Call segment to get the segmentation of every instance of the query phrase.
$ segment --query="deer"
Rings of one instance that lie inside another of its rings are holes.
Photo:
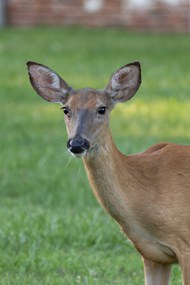
[[[30,82],[36,93],[49,102],[60,103],[64,113],[64,118],[68,135],[67,148],[72,155],[78,158],[82,158],[89,182],[93,192],[98,201],[108,214],[114,219],[126,236],[130,239],[141,256],[143,261],[145,285],[168,285],[171,275],[172,264],[178,263],[181,268],[184,285],[190,285],[190,146],[171,143],[157,143],[141,153],[125,155],[119,151],[113,141],[109,125],[110,113],[117,104],[128,101],[135,95],[141,84],[141,64],[137,61],[124,65],[112,74],[106,88],[99,90],[88,88],[74,89],[54,71],[46,66],[29,60],[27,64]]]

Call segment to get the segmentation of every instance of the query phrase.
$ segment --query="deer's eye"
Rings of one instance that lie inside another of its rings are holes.
[[[71,112],[70,108],[69,107],[65,107],[65,106],[61,108],[66,116],[70,116]]]
[[[103,115],[106,113],[106,109],[108,109],[104,106],[100,107],[99,107],[97,111],[98,114]]]

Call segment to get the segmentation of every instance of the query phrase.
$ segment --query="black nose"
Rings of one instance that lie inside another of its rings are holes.
[[[85,139],[80,136],[79,137],[78,135],[73,138],[68,140],[67,145],[68,150],[74,154],[82,154],[82,153],[90,148],[90,143]]]

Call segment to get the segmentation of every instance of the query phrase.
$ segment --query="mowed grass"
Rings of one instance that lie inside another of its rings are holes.
[[[118,105],[111,115],[111,126],[116,144],[122,152],[131,153],[142,151],[155,142],[168,141],[190,145],[190,87],[190,60],[189,55],[190,39],[189,35],[160,35],[132,33],[125,30],[112,29],[53,28],[43,27],[34,29],[4,29],[0,30],[0,136],[0,248],[0,284],[5,285],[43,285],[73,285],[77,284],[100,285],[126,284],[138,285],[143,284],[143,269],[140,256],[119,229],[115,222],[105,214],[92,195],[81,160],[70,157],[66,149],[67,138],[62,115],[58,105],[49,104],[36,95],[29,84],[25,63],[29,60],[40,62],[53,68],[74,88],[87,87],[104,88],[112,72],[124,64],[137,60],[141,61],[143,83],[135,98],[127,103]],[[172,285],[182,285],[180,271],[176,265],[173,270]]]

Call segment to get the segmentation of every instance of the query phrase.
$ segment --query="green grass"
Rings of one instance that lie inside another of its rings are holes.
[[[130,33],[125,30],[112,29],[108,30],[93,30],[74,28],[53,28],[43,27],[36,29],[0,29],[0,121],[0,170],[0,284],[5,285],[47,285],[76,284],[99,285],[128,284],[139,285],[143,283],[143,270],[140,256],[120,231],[114,221],[105,214],[92,195],[81,161],[70,157],[66,150],[66,134],[63,121],[63,116],[58,105],[48,104],[35,95],[28,81],[25,62],[31,60],[43,63],[53,68],[74,88],[86,87],[105,88],[111,73],[121,66],[136,59],[142,63],[143,83],[136,97],[127,104],[119,105],[112,113],[111,124],[114,138],[120,150],[129,153],[140,152],[155,142],[168,141],[190,144],[190,115],[189,84],[190,80],[189,55],[190,37],[186,35],[161,35]],[[174,266],[172,284],[181,285],[179,268]]]

